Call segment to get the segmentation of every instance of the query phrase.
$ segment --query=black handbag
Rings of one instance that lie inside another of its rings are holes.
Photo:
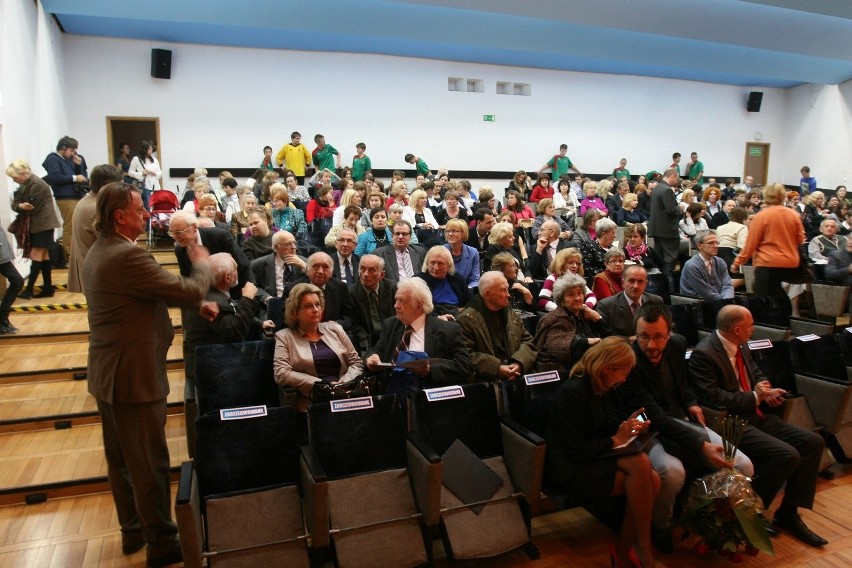
[[[798,267],[789,269],[783,280],[791,284],[803,284],[810,283],[813,279],[812,273],[810,267],[810,262],[807,248],[807,244],[802,244],[798,247],[800,263]]]
[[[334,400],[372,396],[375,392],[375,377],[369,377],[363,376],[353,380],[343,383],[331,383],[324,381],[320,381],[314,384],[311,394],[311,399],[313,403],[319,403]]]

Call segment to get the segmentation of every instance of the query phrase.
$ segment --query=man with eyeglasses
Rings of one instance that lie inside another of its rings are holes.
[[[699,252],[690,258],[682,267],[680,279],[680,292],[684,295],[697,297],[709,302],[734,298],[734,287],[725,261],[717,255],[718,251],[718,240],[715,230],[699,230],[694,238]]]
[[[250,281],[250,264],[228,231],[212,227],[199,228],[197,218],[194,213],[180,210],[174,213],[170,219],[168,234],[175,240],[175,251],[181,276],[190,276],[192,264],[187,250],[199,246],[205,247],[212,254],[223,252],[231,255],[237,263],[239,280],[238,285],[231,289],[231,294],[234,299],[239,299],[244,284]]]
[[[385,260],[385,270],[387,277],[398,282],[414,276],[419,273],[422,267],[424,256],[423,250],[410,244],[412,233],[412,227],[408,221],[400,219],[393,225],[392,240],[392,245],[381,247],[373,252]]]
[[[788,531],[794,537],[811,546],[824,546],[828,541],[808,529],[798,512],[799,508],[812,509],[816,490],[816,478],[824,449],[824,441],[818,434],[784,422],[774,411],[784,405],[785,389],[773,388],[769,380],[752,359],[748,343],[754,328],[754,320],[747,308],[737,305],[726,305],[718,312],[715,332],[700,341],[693,351],[689,360],[689,370],[693,385],[701,403],[726,410],[748,420],[739,448],[749,455],[755,464],[756,474],[752,484],[755,491],[762,500],[767,511],[786,481],[783,499],[775,512],[773,533],[779,528]]]
[[[294,282],[304,276],[307,265],[307,259],[297,254],[297,245],[295,237],[290,233],[284,230],[280,230],[272,235],[272,253],[258,258],[251,263],[252,282],[259,288],[258,297],[261,302],[267,303],[271,297],[282,298],[284,293],[286,285]]]
[[[597,304],[596,309],[603,319],[603,324],[607,330],[606,335],[617,335],[635,339],[635,315],[642,306],[649,303],[664,304],[663,299],[659,296],[645,292],[648,284],[647,270],[641,264],[633,264],[624,268],[622,274],[623,292],[602,300]]]
[[[332,277],[334,264],[331,256],[324,252],[317,252],[308,257],[304,276],[295,281],[285,285],[284,298],[288,297],[290,290],[298,283],[310,283],[320,288],[324,292],[325,306],[322,322],[335,321],[341,325],[347,333],[352,334],[359,332],[353,321],[354,311],[352,300],[348,292],[348,286],[340,280]]]
[[[358,278],[359,257],[353,253],[357,243],[357,235],[353,229],[344,228],[339,231],[335,243],[336,254],[332,255],[334,263],[333,277],[344,282],[348,287],[356,282]]]
[[[635,316],[635,341],[633,347],[638,359],[626,382],[617,391],[622,412],[628,415],[643,407],[653,431],[660,435],[645,449],[661,480],[661,489],[653,510],[652,540],[661,553],[671,553],[674,548],[671,533],[671,525],[676,498],[685,482],[688,473],[691,478],[729,465],[724,458],[720,437],[706,426],[703,412],[692,389],[687,380],[686,343],[682,336],[671,334],[672,318],[669,308],[663,304],[649,302],[640,307]],[[753,466],[746,456],[738,452],[734,466],[748,476],[753,475]]]

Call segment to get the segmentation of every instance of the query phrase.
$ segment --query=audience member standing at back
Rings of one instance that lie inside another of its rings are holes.
[[[663,271],[669,282],[670,290],[676,290],[674,285],[673,272],[679,249],[679,229],[678,224],[682,216],[682,212],[677,202],[672,186],[678,178],[677,169],[671,168],[664,172],[662,179],[658,182],[651,195],[650,212],[648,224],[648,237],[654,238],[654,248],[663,259]]]
[[[298,181],[299,185],[304,185],[306,166],[310,166],[312,158],[311,154],[301,142],[301,135],[298,131],[291,132],[291,142],[284,145],[279,151],[276,156],[276,161],[286,175],[287,170],[292,171]]]
[[[72,236],[72,219],[74,210],[83,194],[78,185],[87,182],[87,178],[84,163],[81,157],[77,156],[78,140],[64,135],[57,144],[56,151],[47,156],[41,166],[48,172],[44,179],[50,186],[62,217],[62,225],[63,229],[62,242],[66,260],[70,255]]]

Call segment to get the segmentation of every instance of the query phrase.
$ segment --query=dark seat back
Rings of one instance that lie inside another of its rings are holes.
[[[502,443],[496,397],[492,386],[488,383],[475,383],[462,386],[465,397],[429,402],[425,392],[418,392],[414,395],[412,407],[412,421],[414,431],[441,456],[457,438],[481,459],[502,454]]]
[[[397,404],[395,395],[372,396],[373,408],[332,413],[330,403],[312,404],[308,410],[308,442],[329,477],[339,477],[406,466],[406,430],[404,413]]]
[[[673,323],[673,327],[672,331],[684,336],[689,347],[696,346],[699,340],[698,330],[701,319],[700,304],[676,304],[669,306],[672,313]]]
[[[274,379],[272,363],[274,350],[274,341],[270,339],[249,342],[199,346],[196,350],[195,378],[198,391],[199,414],[203,415],[220,409],[256,405],[279,406],[279,389]]]
[[[266,416],[224,421],[215,413],[197,418],[197,435],[195,465],[201,495],[205,497],[216,494],[231,493],[296,482],[298,478],[298,453],[295,410],[290,407],[268,408]]]
[[[735,303],[746,307],[751,313],[755,323],[789,327],[790,323],[788,308],[788,302],[785,298],[774,296],[738,296],[735,297]]]
[[[564,380],[564,376],[560,381],[532,385],[528,385],[521,379],[510,381],[504,381],[500,383],[500,390],[503,402],[504,414],[509,416],[513,420],[544,439],[546,433],[557,392]]]
[[[798,338],[791,339],[793,362],[796,371],[841,382],[848,382],[846,366],[843,359],[840,346],[834,335],[823,335],[817,339],[809,341],[804,341]]]
[[[797,393],[795,380],[790,341],[773,341],[771,348],[751,350],[752,358],[758,366],[769,379],[773,387],[780,387],[791,393]]]

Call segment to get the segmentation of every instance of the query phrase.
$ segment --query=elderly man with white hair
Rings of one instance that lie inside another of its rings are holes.
[[[347,332],[352,333],[358,331],[354,319],[354,309],[352,299],[348,291],[348,287],[343,281],[333,278],[334,262],[329,254],[322,252],[317,252],[308,257],[305,270],[305,276],[285,285],[284,298],[288,296],[293,287],[300,283],[310,283],[320,288],[324,292],[325,307],[322,322],[335,321],[343,327]]]
[[[392,373],[387,392],[403,395],[410,391],[446,385],[472,382],[474,369],[470,354],[463,341],[461,329],[458,324],[441,320],[430,315],[433,310],[432,295],[424,280],[413,278],[400,282],[397,286],[395,308],[397,316],[384,320],[378,342],[368,353],[365,363],[370,371],[380,371],[383,363],[396,364],[400,352],[407,351],[425,352],[429,357],[428,364],[411,371],[411,375],[404,373]]]
[[[479,286],[479,295],[474,297],[456,319],[462,327],[465,343],[470,350],[475,367],[477,380],[482,381],[510,380],[533,370],[538,354],[533,345],[533,338],[524,326],[523,321],[509,306],[509,284],[502,272],[488,271],[481,276]]]
[[[239,298],[240,290],[250,279],[250,263],[234,240],[231,234],[227,231],[213,227],[199,227],[196,215],[188,211],[176,211],[170,219],[169,228],[169,234],[175,241],[175,251],[181,276],[187,276],[191,273],[192,264],[187,253],[189,248],[198,246],[205,247],[212,254],[223,252],[231,255],[236,262],[239,279],[238,286],[232,289],[231,293],[233,298]]]

